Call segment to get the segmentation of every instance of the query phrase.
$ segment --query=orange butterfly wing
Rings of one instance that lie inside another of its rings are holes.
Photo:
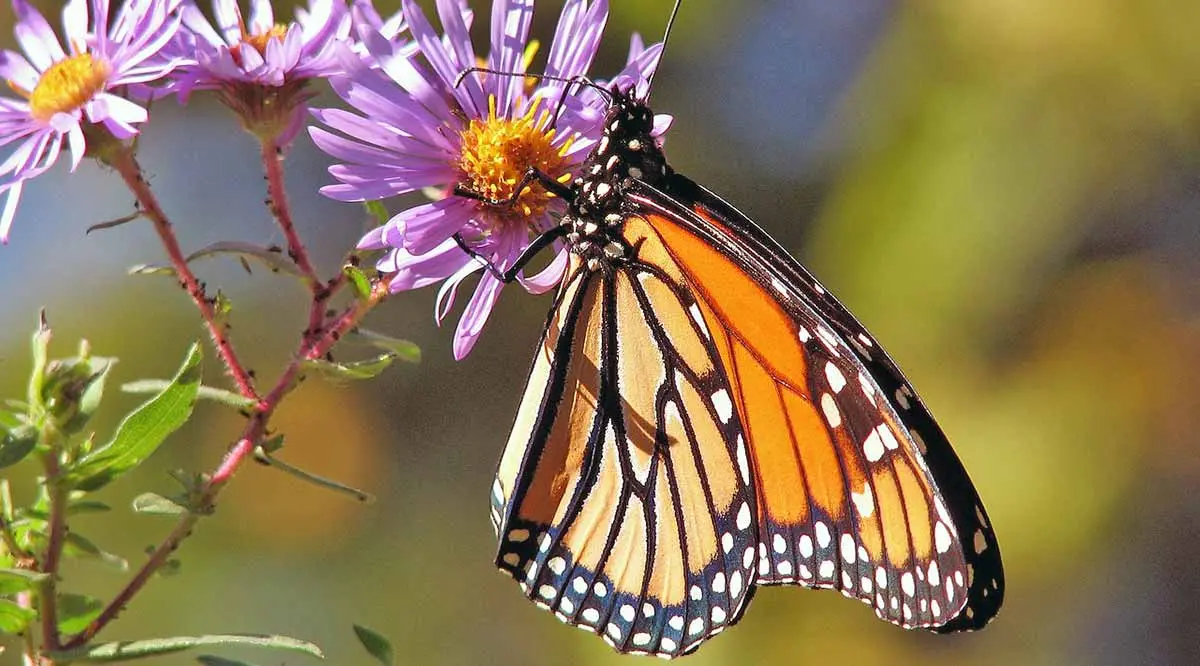
[[[631,198],[646,207],[645,222],[627,223],[626,235],[656,237],[694,291],[729,382],[752,459],[760,535],[757,583],[831,587],[871,605],[881,618],[902,626],[949,631],[978,628],[991,619],[1003,601],[1003,575],[997,543],[979,498],[946,438],[896,367],[851,314],[764,233],[728,204],[682,176],[672,175],[668,197],[647,186]],[[690,211],[674,201],[696,201]]]

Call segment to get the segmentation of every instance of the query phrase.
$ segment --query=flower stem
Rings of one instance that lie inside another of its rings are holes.
[[[62,437],[53,426],[47,426],[42,429],[41,437],[47,449],[42,457],[48,501],[47,538],[45,550],[38,565],[38,571],[47,575],[39,586],[38,597],[40,612],[43,650],[51,651],[57,650],[61,644],[58,626],[57,585],[59,569],[67,533],[66,514],[68,493],[62,482],[62,469],[60,461]]]
[[[292,216],[284,183],[283,164],[283,152],[273,140],[265,139],[260,142],[260,151],[262,162],[268,185],[268,199],[267,203],[272,215],[285,235],[289,257],[295,262],[302,273],[309,290],[317,296],[325,286],[317,276],[307,252],[306,247],[297,234]]]
[[[205,289],[190,268],[175,236],[172,225],[143,176],[142,171],[131,149],[125,148],[110,155],[106,161],[117,171],[134,194],[144,215],[152,222],[180,282],[195,304],[215,346],[238,390],[244,397],[256,400],[260,399],[248,372],[240,361],[228,338],[226,326],[219,322],[214,302],[205,294]]]

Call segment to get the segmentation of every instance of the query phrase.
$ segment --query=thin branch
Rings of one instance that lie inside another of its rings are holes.
[[[289,205],[284,181],[282,152],[274,141],[265,140],[260,143],[260,154],[268,185],[268,199],[267,203],[272,215],[276,220],[286,239],[289,257],[296,263],[303,275],[310,291],[315,296],[319,296],[326,287],[315,272],[305,246],[297,234]]]
[[[67,534],[66,513],[68,497],[61,480],[60,450],[60,435],[56,432],[44,432],[43,437],[49,441],[48,451],[42,456],[45,473],[45,482],[48,494],[48,508],[47,545],[38,567],[38,571],[47,575],[41,583],[38,596],[39,600],[43,648],[47,651],[55,651],[61,646],[58,625],[57,592],[58,573]]]
[[[140,166],[130,149],[122,149],[111,156],[108,161],[117,171],[135,195],[143,213],[151,222],[183,287],[191,297],[200,312],[201,317],[228,372],[242,395],[256,401],[260,399],[249,374],[239,359],[228,338],[226,327],[219,322],[214,302],[206,295],[204,287],[191,270],[179,245],[170,222],[144,178]]]

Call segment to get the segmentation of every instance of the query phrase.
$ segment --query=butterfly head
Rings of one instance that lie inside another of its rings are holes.
[[[614,261],[625,255],[627,250],[620,239],[619,229],[625,218],[622,210],[626,192],[635,181],[653,186],[672,173],[654,132],[654,113],[644,101],[638,98],[632,88],[622,89],[614,86],[610,91],[611,102],[605,117],[603,133],[573,183],[574,197],[565,222],[572,226],[568,238],[575,250],[588,258],[593,266],[599,261]]]

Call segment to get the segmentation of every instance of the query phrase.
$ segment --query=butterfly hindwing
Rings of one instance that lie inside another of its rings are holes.
[[[544,335],[514,431],[500,465],[493,502],[500,541],[497,563],[521,582],[528,596],[567,622],[597,632],[621,651],[677,655],[693,650],[704,639],[736,621],[752,590],[757,540],[745,447],[711,343],[689,313],[688,295],[661,270],[646,270],[633,263],[611,271],[569,270]]]

